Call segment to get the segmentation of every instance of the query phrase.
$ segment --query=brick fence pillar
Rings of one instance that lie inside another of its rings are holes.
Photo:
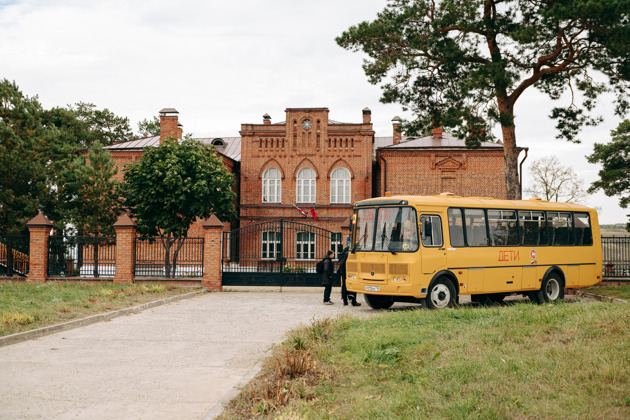
[[[222,242],[223,224],[214,214],[203,222],[204,236],[204,268],[202,282],[202,286],[207,288],[211,291],[222,291],[222,276],[221,272],[222,254]]]
[[[48,240],[53,224],[50,220],[40,213],[27,223],[30,235],[29,262],[29,272],[26,281],[33,282],[45,282],[47,277],[48,261]]]
[[[113,283],[125,283],[129,284],[133,283],[135,266],[135,247],[136,225],[127,214],[122,214],[114,225],[116,236],[116,269]]]

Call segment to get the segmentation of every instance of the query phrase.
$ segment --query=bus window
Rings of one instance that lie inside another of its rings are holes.
[[[486,224],[486,219],[484,210],[480,209],[464,209],[466,230],[467,245],[472,246],[489,246]]]
[[[516,214],[515,210],[488,210],[488,223],[491,242],[493,246],[515,246],[519,245],[519,241]]]
[[[452,247],[461,247],[465,246],[464,238],[463,223],[461,209],[457,208],[448,208],[448,218],[449,230],[450,242]]]
[[[572,229],[572,220],[571,213],[565,212],[548,212],[547,214],[548,226],[550,226],[550,244],[560,246],[573,244]]]
[[[422,242],[423,246],[428,247],[439,247],[443,245],[442,229],[441,220],[440,216],[434,215],[422,215],[420,219],[421,223],[421,232]]]
[[[387,207],[379,209],[377,217],[375,251],[408,251],[412,252],[418,250],[419,245],[418,241],[417,222],[415,210],[410,207]]]
[[[360,251],[371,251],[373,246],[374,238],[374,229],[376,214],[376,208],[365,208],[357,211],[356,223],[355,242],[353,245],[353,251],[359,250]]]
[[[575,245],[593,245],[593,241],[591,228],[589,214],[587,213],[574,213],[574,223]]]
[[[521,242],[523,246],[538,246],[547,244],[547,238],[545,226],[545,220],[544,213],[540,211],[519,211],[518,213],[520,222],[521,232]]]

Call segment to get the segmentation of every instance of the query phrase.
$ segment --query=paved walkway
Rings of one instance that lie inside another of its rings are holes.
[[[236,395],[234,388],[247,382],[257,372],[257,363],[267,355],[271,346],[282,341],[287,330],[312,320],[347,313],[368,315],[372,311],[365,305],[355,308],[338,303],[330,306],[322,304],[322,289],[318,288],[312,291],[211,293],[153,308],[146,311],[0,348],[0,419],[196,419],[211,418],[221,412],[221,404]],[[338,287],[333,293],[338,297]]]

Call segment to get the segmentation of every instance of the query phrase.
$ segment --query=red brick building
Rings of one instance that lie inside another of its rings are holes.
[[[431,195],[448,192],[464,196],[488,196],[506,199],[506,191],[502,143],[483,143],[479,149],[466,149],[464,141],[438,129],[426,137],[403,137],[398,130],[400,119],[394,117],[392,136],[375,137],[369,108],[363,109],[361,122],[340,122],[330,119],[328,108],[287,108],[284,122],[272,123],[271,117],[265,114],[261,123],[241,124],[240,137],[202,138],[197,139],[208,145],[212,144],[228,170],[235,175],[237,181],[238,219],[231,227],[243,227],[262,222],[281,219],[303,222],[336,232],[346,225],[354,202],[375,196],[401,194]],[[109,150],[120,169],[117,177],[122,180],[123,164],[139,160],[144,147],[158,147],[166,136],[183,137],[176,109],[167,108],[160,111],[161,135],[109,146]],[[191,236],[201,236],[201,225],[192,227]],[[314,209],[317,220],[313,219],[310,209]]]
[[[381,196],[386,192],[391,194],[432,195],[448,192],[461,196],[477,196],[507,199],[507,191],[504,173],[504,160],[503,145],[499,143],[483,142],[478,149],[467,149],[464,141],[440,129],[434,129],[430,136],[414,137],[403,136],[396,130],[401,121],[397,116],[394,120],[394,137],[375,138],[375,196]]]

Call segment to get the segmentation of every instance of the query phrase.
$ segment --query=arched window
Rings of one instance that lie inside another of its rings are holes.
[[[331,203],[351,203],[351,179],[350,172],[345,168],[337,168],[332,172],[331,177],[330,200]]]
[[[269,168],[263,173],[262,188],[262,199],[263,203],[277,203],[281,202],[281,175],[279,170],[275,168]]]
[[[215,146],[224,146],[224,142],[223,139],[219,138],[215,138],[211,143]]]
[[[296,195],[298,203],[315,203],[315,194],[316,178],[315,171],[310,168],[303,168],[298,172],[297,176]]]

